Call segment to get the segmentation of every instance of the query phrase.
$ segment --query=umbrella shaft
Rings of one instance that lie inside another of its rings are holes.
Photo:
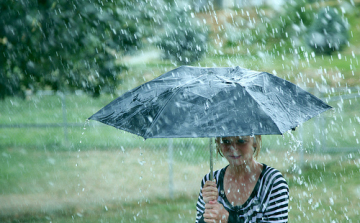
[[[211,137],[209,142],[210,158],[210,181],[214,180],[213,179],[213,154],[212,143],[212,139]]]

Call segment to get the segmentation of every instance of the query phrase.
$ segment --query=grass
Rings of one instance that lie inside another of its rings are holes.
[[[66,223],[69,222],[87,223],[104,222],[121,222],[125,223],[130,222],[170,222],[174,221],[179,222],[186,222],[193,221],[194,217],[194,201],[196,197],[182,196],[172,199],[156,198],[151,200],[139,202],[132,202],[120,203],[116,202],[106,205],[89,207],[85,210],[77,210],[71,208],[59,211],[56,211],[48,213],[28,213],[20,215],[15,218],[5,217],[0,217],[1,222],[7,223],[8,222],[50,222]]]
[[[293,213],[296,220],[300,221],[327,222],[335,221],[338,222],[343,222],[348,221],[357,222],[359,214],[359,204],[358,202],[360,189],[358,186],[360,182],[359,178],[355,176],[359,174],[359,159],[350,159],[342,157],[332,157],[333,161],[318,163],[312,163],[305,166],[302,176],[294,176],[288,180],[293,195],[292,206]],[[336,158],[340,158],[340,160],[336,160]],[[323,219],[319,216],[323,215]]]
[[[3,153],[0,164],[0,186],[1,190],[0,203],[0,222],[164,222],[174,221],[179,222],[193,222],[195,215],[195,205],[197,198],[201,176],[207,172],[207,161],[201,161],[196,163],[174,160],[175,197],[171,200],[168,195],[168,173],[163,171],[167,169],[166,150],[155,151],[149,150],[127,150],[121,153],[116,149],[105,151],[57,152],[17,149],[8,148]],[[298,151],[284,150],[264,149],[258,161],[270,164],[280,170],[286,178],[290,188],[290,208],[289,217],[291,222],[331,222],[358,221],[360,192],[359,182],[360,158],[359,153],[325,155],[321,154],[304,154],[305,162],[301,169],[295,167],[300,165]],[[223,166],[224,162],[220,159],[216,159],[215,168]],[[138,156],[142,151],[144,164],[139,164]]]
[[[146,149],[127,149],[123,151],[116,149],[109,149],[105,151],[41,151],[35,148],[7,148],[2,150],[0,161],[0,215],[0,222],[44,222],[52,219],[56,222],[66,222],[75,217],[75,222],[95,222],[99,219],[117,219],[121,222],[128,222],[135,217],[145,222],[153,221],[158,210],[177,212],[176,217],[185,215],[192,209],[188,203],[186,211],[179,211],[180,204],[173,204],[178,200],[168,200],[168,173],[167,150],[162,148],[157,151]],[[188,198],[194,195],[194,191],[199,191],[200,179],[193,181],[198,176],[202,176],[207,172],[206,161],[197,162],[175,159],[173,165],[175,182],[174,189],[176,195]],[[168,219],[173,216],[160,212],[161,219]],[[147,209],[140,209],[141,204]],[[156,205],[147,206],[149,202]],[[151,213],[150,217],[145,213]]]

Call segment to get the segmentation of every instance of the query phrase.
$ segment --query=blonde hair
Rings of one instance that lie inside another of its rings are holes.
[[[253,140],[253,144],[256,145],[252,148],[254,148],[254,155],[253,155],[255,159],[257,159],[261,149],[262,143],[261,135],[255,135],[253,138],[252,136]],[[219,144],[220,142],[221,137],[216,137],[215,140],[217,154],[218,154],[223,157],[222,153],[221,152]]]
[[[253,148],[255,148],[254,154],[254,158],[257,159],[260,151],[261,150],[262,142],[261,135],[256,135],[254,138],[254,144],[257,145]]]

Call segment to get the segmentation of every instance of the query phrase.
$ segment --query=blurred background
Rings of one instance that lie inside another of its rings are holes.
[[[279,0],[275,1],[261,0],[252,1],[242,0],[132,0],[42,0],[32,1],[0,0],[0,222],[195,222],[196,203],[202,177],[209,172],[209,139],[151,139],[147,140],[99,123],[87,120],[91,115],[123,93],[181,65],[208,67],[221,67],[240,66],[249,69],[268,72],[292,82],[321,98],[333,108],[283,136],[263,136],[263,146],[258,160],[280,170],[288,182],[290,189],[289,222],[359,222],[360,198],[359,112],[360,82],[359,65],[360,53],[360,0],[354,0]],[[214,161],[216,170],[226,165],[226,161],[219,156]]]

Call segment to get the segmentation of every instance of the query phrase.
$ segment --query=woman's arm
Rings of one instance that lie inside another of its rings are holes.
[[[224,207],[221,203],[219,203],[216,201],[209,201],[209,203],[206,203],[205,207],[205,211],[203,215],[204,221],[208,223],[228,223],[229,213]]]
[[[196,207],[197,211],[196,219],[195,223],[201,223],[205,222],[203,216],[205,212],[209,212],[209,208],[210,207],[206,207],[207,204],[209,206],[209,202],[212,201],[218,203],[216,202],[218,195],[218,191],[216,183],[217,182],[209,181],[209,174],[208,174],[206,175],[205,175],[201,182],[201,186],[197,203]]]
[[[216,185],[216,183],[212,181],[206,181],[205,183],[202,181],[201,187],[198,199],[197,206],[197,210],[196,223],[226,223],[231,221],[228,221],[229,216],[229,212],[225,209],[223,205],[217,202],[218,192]]]
[[[199,194],[196,206],[197,213],[196,215],[196,219],[195,223],[204,223],[203,214],[205,210],[205,203],[203,199],[202,192],[203,187],[207,179],[205,175],[201,182],[201,185]]]

